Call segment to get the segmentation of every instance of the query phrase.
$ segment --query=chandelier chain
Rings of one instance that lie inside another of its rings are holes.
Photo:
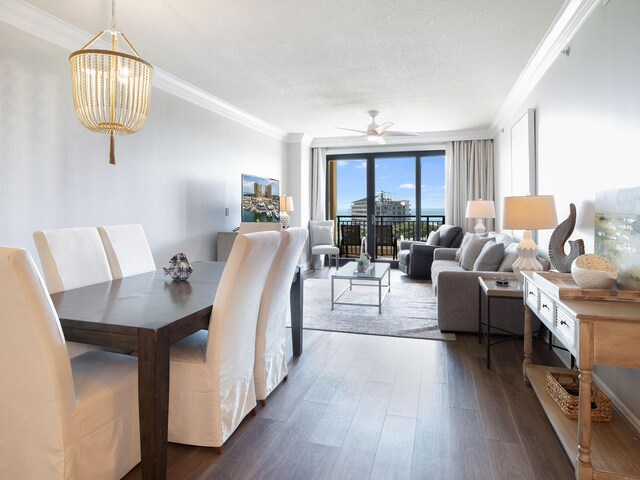
[[[112,0],[112,23],[111,28],[112,26],[112,31],[116,31],[117,30],[116,13],[116,0]]]

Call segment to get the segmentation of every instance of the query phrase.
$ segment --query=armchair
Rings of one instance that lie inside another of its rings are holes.
[[[443,224],[438,229],[430,238],[427,242],[409,241],[401,241],[398,256],[398,266],[401,271],[413,278],[427,279],[431,279],[431,266],[433,259],[434,250],[442,247],[456,248],[460,246],[464,234],[461,227]]]

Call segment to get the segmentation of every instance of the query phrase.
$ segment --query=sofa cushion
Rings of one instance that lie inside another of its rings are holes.
[[[497,243],[503,243],[506,247],[513,243],[519,243],[521,240],[517,237],[507,234],[500,233],[494,232],[489,232],[487,236],[494,238]]]
[[[466,232],[464,235],[463,239],[460,246],[457,250],[455,256],[455,260],[459,262],[461,257],[462,252],[466,245],[474,234],[471,232]]]
[[[455,240],[462,231],[461,227],[450,225],[445,224],[440,226],[438,230],[439,234],[439,245],[443,247],[450,247]]]
[[[430,232],[426,242],[427,246],[428,245],[436,246],[439,245],[440,236],[440,232],[437,230]]]
[[[503,260],[498,268],[498,272],[512,272],[513,270],[512,266],[519,256],[517,249],[518,243],[515,242],[508,245],[505,249]]]
[[[460,265],[464,270],[471,271],[473,268],[474,264],[481,252],[485,244],[489,242],[495,243],[494,238],[476,236],[478,235],[473,235],[466,245],[461,254]]]
[[[493,272],[497,271],[504,257],[505,247],[503,243],[499,243],[487,242],[483,247],[480,254],[473,265],[473,271],[489,271]]]
[[[432,287],[435,294],[437,295],[438,278],[440,272],[447,272],[451,271],[464,272],[464,269],[460,266],[458,262],[454,260],[434,260],[432,264],[431,271]]]

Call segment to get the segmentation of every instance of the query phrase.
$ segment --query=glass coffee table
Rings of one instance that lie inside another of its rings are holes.
[[[379,313],[381,313],[381,307],[390,289],[390,267],[388,263],[371,263],[371,269],[365,273],[358,273],[356,270],[358,262],[352,261],[340,268],[335,273],[331,275],[331,310],[334,310],[334,305],[353,305],[378,307]],[[378,287],[378,303],[342,302],[338,300],[346,293],[353,290],[353,285]],[[335,292],[335,280],[349,280],[349,285],[344,288],[336,297]],[[387,279],[386,284],[383,281],[386,274]]]

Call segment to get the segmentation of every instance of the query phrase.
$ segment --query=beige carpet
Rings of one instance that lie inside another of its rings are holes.
[[[382,306],[382,314],[378,313],[378,307],[363,306],[335,305],[335,309],[331,312],[331,279],[306,279],[304,283],[304,328],[309,329],[403,337],[455,341],[455,334],[440,332],[437,325],[437,317],[436,300],[430,283],[391,283],[391,289]],[[350,302],[377,303],[378,291],[377,287],[365,286],[354,286],[354,290],[345,294],[339,301]],[[336,294],[348,285],[348,281],[336,281],[335,286]]]

